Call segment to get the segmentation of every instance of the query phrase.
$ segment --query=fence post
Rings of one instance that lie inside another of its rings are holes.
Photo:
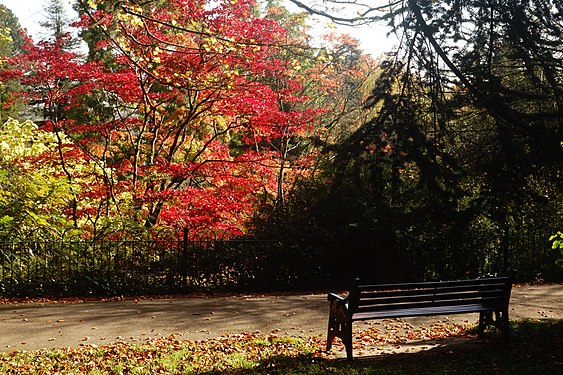
[[[183,229],[182,248],[180,263],[180,270],[182,282],[182,286],[185,286],[187,281],[187,273],[188,265],[187,267],[188,257],[188,229],[187,227]]]

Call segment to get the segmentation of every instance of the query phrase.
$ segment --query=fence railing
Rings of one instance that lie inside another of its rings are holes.
[[[102,293],[110,288],[116,292],[137,287],[159,286],[163,279],[177,275],[180,267],[181,241],[134,241],[34,241],[0,242],[0,285],[4,294],[26,294],[37,290],[48,294],[69,293],[83,289],[85,293]]]
[[[373,250],[362,245],[356,249],[349,243],[300,243],[269,241],[242,238],[194,239],[184,240],[180,238],[117,240],[20,241],[0,242],[0,296],[118,295],[129,294],[180,293],[198,291],[240,291],[288,289],[318,289],[347,286],[352,277],[371,277],[378,274],[385,278],[464,277],[468,271],[472,274],[494,272],[494,261],[500,257],[498,238],[481,235],[474,242],[432,241],[425,243],[401,240],[402,247],[396,246],[394,253],[387,250],[387,263]],[[528,280],[541,275],[553,280],[562,278],[563,271],[554,264],[559,253],[552,251],[546,233],[512,233],[508,245],[510,265]],[[392,269],[391,265],[400,261],[401,269]],[[435,270],[434,274],[427,276],[425,270]],[[374,252],[371,258],[365,255]]]
[[[179,239],[165,240],[146,240],[61,241],[24,241],[0,242],[0,296],[61,295],[103,295],[175,293],[209,290],[248,290],[265,288],[270,289],[282,288],[280,279],[289,280],[296,277],[293,273],[300,272],[306,275],[306,270],[297,271],[295,264],[288,265],[299,256],[288,253],[288,248],[278,242],[241,239],[183,240]]]

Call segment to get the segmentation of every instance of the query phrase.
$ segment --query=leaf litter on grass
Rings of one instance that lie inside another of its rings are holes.
[[[144,342],[134,344],[122,341],[102,346],[83,346],[76,348],[68,348],[32,351],[19,351],[8,353],[0,353],[0,374],[118,374],[122,373],[141,374],[179,374],[215,371],[221,372],[236,369],[250,369],[266,362],[269,358],[281,356],[289,358],[310,355],[321,350],[315,338],[302,338],[242,333],[212,339],[191,341],[180,341],[173,336],[165,338],[149,339]]]
[[[414,327],[405,322],[397,320],[366,327],[359,326],[355,331],[355,355],[357,361],[349,362],[344,360],[345,355],[324,352],[326,339],[317,337],[278,336],[274,334],[244,333],[197,341],[182,341],[173,336],[133,343],[121,341],[98,347],[87,345],[77,348],[56,349],[25,352],[0,353],[0,374],[87,374],[91,375],[116,374],[321,374],[345,373],[350,375],[363,374],[411,374],[438,375],[454,373],[470,375],[497,373],[503,375],[524,375],[535,373],[562,373],[563,365],[559,345],[563,332],[563,321],[512,322],[513,344],[504,345],[501,335],[494,330],[481,342],[475,343],[473,332],[462,325],[443,323]],[[378,347],[387,345],[405,347],[426,340],[443,340],[445,345],[413,353],[397,353],[378,351]],[[340,340],[336,340],[336,349],[343,348]],[[451,339],[459,341],[464,345],[451,344]],[[476,344],[468,347],[467,342]]]
[[[165,338],[151,339],[135,343],[120,341],[102,346],[89,345],[85,344],[77,348],[70,348],[4,353],[0,354],[0,373],[11,374],[156,374],[177,374],[211,372],[226,372],[236,370],[251,370],[258,367],[276,366],[276,361],[283,361],[286,367],[291,360],[302,361],[306,358],[324,360],[335,358],[334,354],[324,352],[327,340],[316,337],[298,337],[277,335],[274,330],[272,334],[251,333],[247,332],[203,340],[182,341],[173,335]],[[467,331],[464,326],[453,324],[434,324],[428,327],[414,327],[409,323],[398,319],[355,331],[354,350],[359,355],[386,345],[395,348],[414,340],[435,339],[453,335],[466,335]],[[335,345],[336,352],[344,350],[340,340],[336,340]],[[380,354],[387,353],[381,349]]]

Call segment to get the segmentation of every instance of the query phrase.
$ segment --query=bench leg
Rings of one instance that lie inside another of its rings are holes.
[[[351,322],[344,322],[334,317],[329,317],[329,323],[327,337],[326,352],[331,350],[333,341],[337,337],[341,339],[346,349],[347,359],[352,360],[353,359],[352,336],[352,327]]]
[[[328,330],[327,337],[326,350],[327,352],[331,350],[334,338],[338,336],[341,330],[339,321],[337,319],[333,317],[329,317]]]
[[[344,341],[343,339],[346,350],[347,358],[348,362],[353,360],[353,356],[352,335],[352,328],[351,323],[346,325],[346,330],[345,335],[346,339]]]
[[[486,311],[484,312],[480,312],[480,314],[478,326],[478,338],[481,339],[483,338],[484,332],[487,326],[493,323],[492,311]]]
[[[510,327],[508,311],[506,310],[502,310],[504,311],[499,311],[495,312],[495,323],[496,327],[500,330],[503,336],[504,341],[507,342],[510,340]]]
[[[481,339],[487,326],[492,325],[501,331],[502,334],[505,341],[509,341],[509,319],[507,309],[502,311],[493,311],[481,312],[480,314],[478,330],[478,338]]]

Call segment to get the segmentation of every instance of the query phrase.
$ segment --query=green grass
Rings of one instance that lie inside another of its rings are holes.
[[[173,338],[155,340],[142,344],[117,343],[101,347],[87,347],[26,352],[0,353],[0,374],[7,374],[217,374],[425,374],[478,374],[563,374],[563,320],[549,321],[512,322],[512,341],[506,345],[495,330],[488,331],[484,341],[466,343],[448,344],[447,338],[442,341],[446,345],[416,353],[376,355],[359,357],[351,362],[328,355],[322,351],[324,343],[316,338],[281,337],[244,334],[202,341],[180,341]]]

